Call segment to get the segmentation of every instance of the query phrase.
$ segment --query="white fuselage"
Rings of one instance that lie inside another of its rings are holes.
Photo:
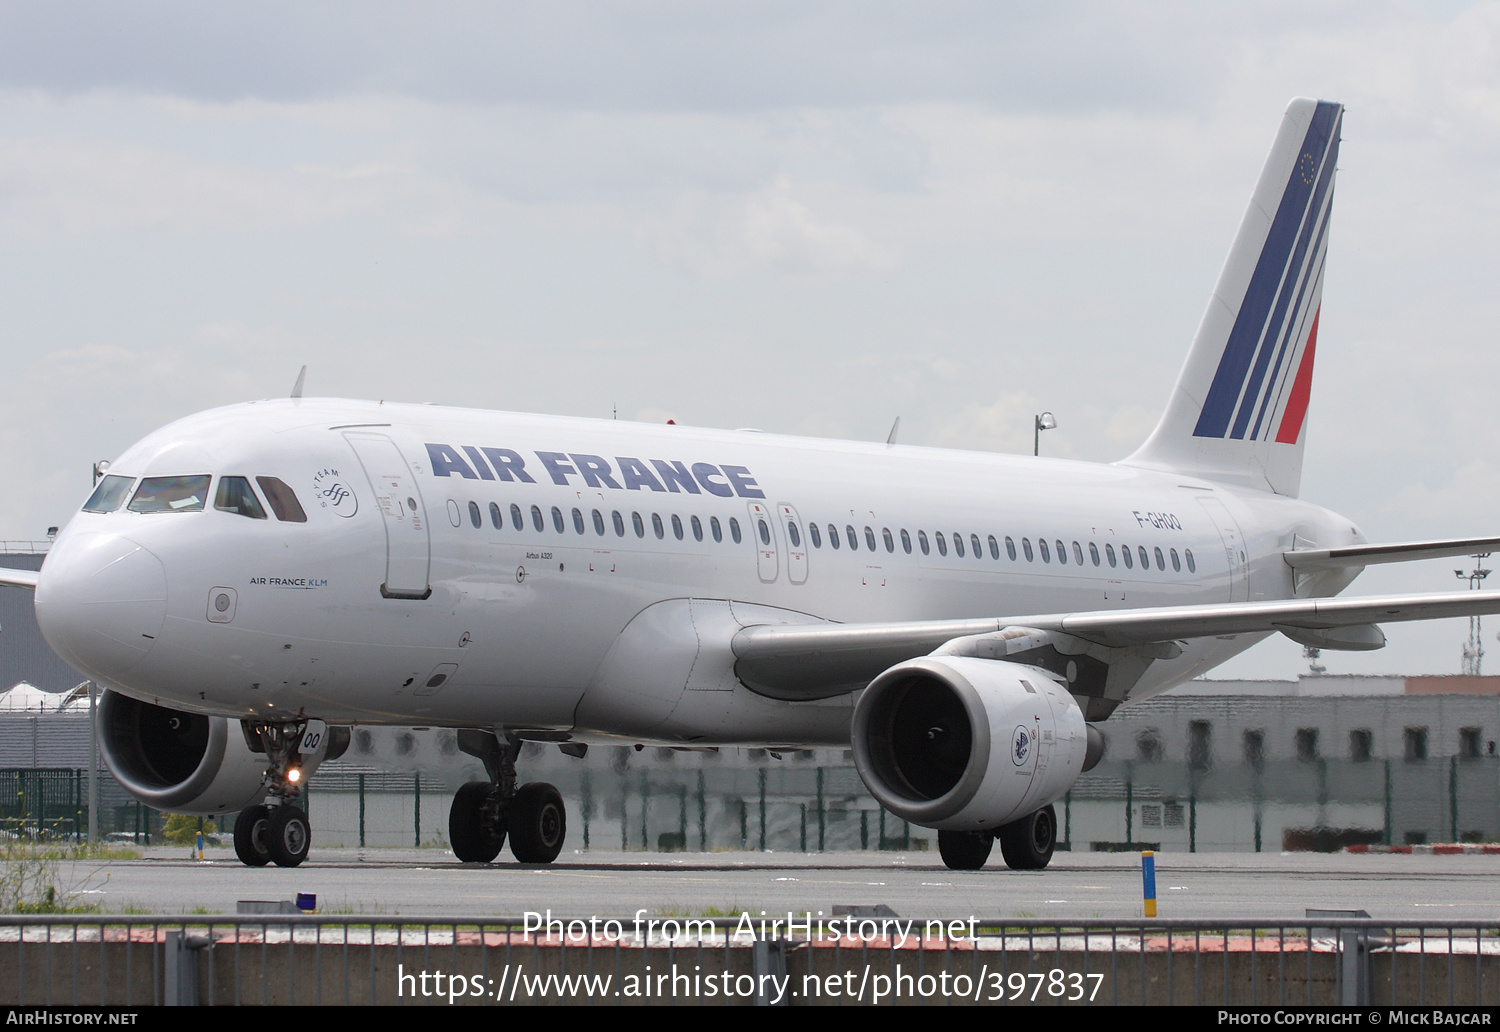
[[[204,412],[157,431],[119,457],[110,474],[134,478],[194,475],[276,477],[297,493],[307,522],[251,518],[215,508],[213,490],[198,511],[78,513],[64,530],[42,570],[35,601],[42,630],[61,655],[109,688],[173,707],[227,716],[316,717],[327,721],[545,729],[587,737],[652,738],[612,706],[590,706],[611,650],[634,617],[665,599],[726,599],[842,623],[1013,616],[1333,594],[1353,578],[1341,570],[1295,588],[1281,554],[1295,544],[1328,548],[1363,540],[1348,520],[1304,502],[1178,475],[1111,465],[629,423],[309,398],[263,402]],[[707,744],[846,741],[850,699],[777,704],[731,685],[709,728],[665,731],[660,739]],[[1243,636],[1187,642],[1181,657],[1155,663],[1130,698],[1149,696],[1201,673],[1260,639]]]

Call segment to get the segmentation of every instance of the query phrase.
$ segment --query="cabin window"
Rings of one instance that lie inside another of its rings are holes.
[[[595,531],[598,536],[604,536],[606,531],[604,518],[602,514],[599,510],[595,509],[591,512],[592,520]]]
[[[821,535],[817,523],[809,523],[809,535],[812,543],[815,548],[821,548]]]
[[[1048,563],[1052,562],[1048,544],[1045,539],[1039,539],[1038,546],[1043,562]]]
[[[729,520],[729,527],[730,533],[733,543],[738,544],[743,540],[740,526],[737,519],[732,516]]]
[[[941,556],[946,556],[948,551],[945,535],[941,532],[936,532],[934,536],[939,554]]]
[[[1096,544],[1091,541],[1089,545],[1089,551],[1092,564],[1098,568],[1101,564],[1100,554]]]
[[[895,548],[894,538],[889,528],[882,528],[882,535],[885,546],[888,553],[893,553]]]
[[[512,522],[515,530],[519,531],[524,530],[524,523],[521,509],[518,505],[513,503],[510,507]]]
[[[981,544],[977,534],[970,534],[970,540],[973,557],[977,560],[982,559],[982,553]],[[993,537],[991,541],[993,544]]]
[[[766,520],[762,518],[757,520],[758,528],[758,532],[762,545],[770,546],[771,542],[771,535]]]
[[[663,522],[659,514],[653,513],[651,518],[653,533],[658,540],[664,539],[665,532]]]
[[[680,518],[676,513],[671,516],[671,524],[675,538],[680,541],[684,539],[684,530],[682,522]]]
[[[718,517],[710,517],[710,529],[714,542],[722,542],[723,538],[721,525]]]
[[[1145,546],[1138,546],[1138,554],[1141,567],[1144,570],[1148,570],[1150,566],[1150,561]]]
[[[912,550],[912,544],[909,532],[903,528],[900,533],[903,549],[906,554],[911,554]]]
[[[1022,544],[1024,556],[1027,562],[1033,562],[1034,558],[1031,544],[1028,538],[1023,537]]]
[[[1009,535],[1005,539],[1005,546],[1008,557],[1011,561],[1015,561],[1017,557],[1017,551],[1013,540]]]
[[[692,530],[695,541],[699,542],[703,542],[703,528],[699,517],[693,515],[690,520]]]
[[[1116,556],[1113,545],[1107,543],[1105,547],[1105,556],[1109,566],[1114,569],[1117,563]]]
[[[1082,566],[1084,562],[1082,549],[1079,542],[1075,540],[1072,543],[1072,549],[1074,558],[1076,565]],[[1098,563],[1097,554],[1094,561],[1096,566]]]
[[[1122,546],[1121,553],[1126,569],[1133,569],[1132,551],[1130,546]]]
[[[115,475],[110,475],[103,478],[83,507],[84,511],[103,513],[116,511],[124,501],[130,488],[134,482],[134,478]]]
[[[991,558],[995,560],[999,560],[999,548],[997,540],[993,535],[988,535],[988,541]]]
[[[1165,571],[1165,564],[1162,551],[1159,547],[1155,547],[1154,551],[1157,569],[1160,571]]]
[[[1190,573],[1196,573],[1196,568],[1195,561],[1192,553],[1190,549],[1184,549],[1184,555],[1186,564]]]
[[[964,543],[962,534],[955,532],[953,535],[953,544],[955,555],[961,558],[965,556]]]
[[[503,529],[504,523],[503,515],[501,510],[497,503],[491,502],[488,507],[492,526],[494,529],[499,530]]]
[[[616,510],[612,512],[612,523],[617,537],[625,537],[625,529],[623,517],[620,511]]]
[[[1060,565],[1066,565],[1068,560],[1066,547],[1063,541],[1058,540],[1055,542],[1058,561]]]
[[[876,552],[876,539],[872,528],[867,525],[864,529],[866,543],[869,551]]]
[[[856,532],[852,525],[846,525],[846,540],[851,551],[858,551],[858,541]]]
[[[827,528],[829,541],[833,549],[838,550],[841,546],[839,533],[834,525],[829,524]]]
[[[534,505],[531,508],[532,522],[534,527],[537,532],[543,532],[545,528],[543,514],[538,506]]]
[[[556,532],[559,534],[565,533],[565,522],[564,517],[559,507],[553,506],[551,510],[552,521]]]
[[[235,476],[220,477],[214,505],[216,509],[255,519],[267,519],[266,515],[246,478]]]
[[[924,530],[918,530],[918,541],[920,549],[923,555],[929,555],[930,553],[928,538]]]
[[[643,518],[639,512],[632,512],[631,517],[632,525],[635,533],[638,538],[644,538],[645,532]]]
[[[1174,547],[1169,553],[1172,565],[1175,572],[1181,572],[1181,567],[1180,560],[1177,552]]]
[[[468,509],[471,525],[476,529],[481,528],[483,522],[480,508],[476,502],[470,501],[468,504]]]
[[[801,534],[795,521],[788,521],[787,526],[787,532],[792,548],[801,548]]]
[[[585,534],[585,520],[580,510],[576,507],[572,509],[571,514],[575,532],[580,535]]]

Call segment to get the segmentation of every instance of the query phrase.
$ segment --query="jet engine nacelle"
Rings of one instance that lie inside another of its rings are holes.
[[[263,775],[268,765],[267,756],[252,752],[237,720],[182,712],[144,702],[107,690],[100,699],[97,713],[101,750],[107,766],[118,782],[136,798],[157,809],[206,816],[241,810],[264,796]]]
[[[901,663],[879,675],[864,691],[854,710],[852,732],[853,759],[866,786],[887,810],[917,825],[944,830],[993,830],[1065,796],[1084,767],[1088,729],[1075,699],[1043,669],[1009,662],[954,656],[930,656]]]

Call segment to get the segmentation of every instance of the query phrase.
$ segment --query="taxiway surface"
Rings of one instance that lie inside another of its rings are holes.
[[[884,904],[902,916],[959,918],[1128,919],[1142,916],[1140,858],[1134,854],[1058,854],[1043,872],[1012,872],[1000,865],[998,853],[981,872],[950,872],[933,853],[825,853],[821,854],[565,852],[552,866],[464,865],[440,849],[319,849],[300,869],[245,868],[228,849],[210,849],[200,862],[181,848],[151,848],[135,860],[85,861],[60,865],[58,881],[77,903],[96,904],[106,913],[234,913],[240,900],[292,900],[297,893],[315,893],[324,913],[514,917],[549,910],[560,916],[696,916],[746,911],[831,913],[833,906]],[[1165,853],[1157,856],[1158,916],[1212,920],[1238,918],[1302,920],[1308,908],[1366,910],[1374,918],[1397,920],[1500,920],[1500,856],[1459,856]]]

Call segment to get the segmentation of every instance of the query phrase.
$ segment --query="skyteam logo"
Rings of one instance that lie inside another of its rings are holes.
[[[1283,194],[1246,287],[1193,435],[1198,437],[1297,443],[1304,423],[1311,384],[1333,182],[1338,153],[1341,109],[1337,104],[1318,103],[1299,153],[1287,178]]]
[[[1013,732],[1011,747],[1011,757],[1014,765],[1019,767],[1025,765],[1030,755],[1032,744],[1032,738],[1028,728],[1018,725]]]
[[[314,492],[322,507],[331,509],[336,515],[346,518],[354,516],[358,508],[357,498],[336,469],[324,469],[314,476]]]

